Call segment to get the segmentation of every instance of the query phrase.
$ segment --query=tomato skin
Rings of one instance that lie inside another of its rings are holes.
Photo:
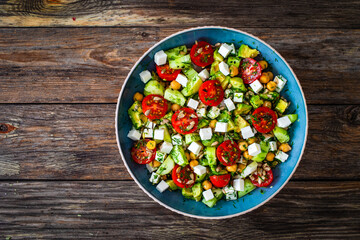
[[[230,166],[236,163],[237,160],[241,158],[241,152],[237,143],[231,140],[226,140],[217,147],[216,153],[217,157],[222,164],[226,166]]]
[[[202,102],[206,105],[211,106],[216,106],[220,104],[224,97],[224,92],[221,86],[221,83],[217,80],[208,80],[203,83],[200,87],[199,92],[199,97]]]
[[[147,164],[151,162],[155,159],[156,152],[156,148],[152,150],[148,149],[146,146],[147,142],[151,141],[148,139],[143,139],[134,143],[134,145],[131,150],[131,156],[134,161],[139,164]]]
[[[277,121],[277,116],[275,112],[269,108],[265,107],[259,107],[253,112],[252,117],[252,121],[253,125],[258,132],[263,133],[267,133],[271,131],[275,128]]]
[[[255,60],[251,58],[246,58],[242,60],[239,69],[240,67],[240,72],[243,80],[245,84],[250,84],[260,78],[261,74],[261,67],[259,63]]]
[[[176,164],[172,171],[172,179],[177,186],[181,188],[188,188],[192,187],[195,183],[196,175],[193,171],[189,165],[182,167],[181,166]],[[192,178],[181,177],[187,175],[186,173],[191,174],[193,174],[194,178],[193,183],[189,184],[177,181],[180,179],[182,181],[186,182]],[[181,168],[180,169],[180,170],[177,169]]]
[[[168,105],[167,100],[164,99],[161,95],[151,94],[144,98],[142,102],[142,106],[143,112],[146,117],[151,120],[155,119],[159,119],[163,117],[166,113],[168,109]]]
[[[165,64],[160,66],[156,65],[156,69],[157,73],[161,79],[163,79],[167,81],[170,81],[175,80],[178,75],[181,71],[181,69],[171,69],[169,66],[169,64]]]
[[[172,125],[176,131],[177,132],[181,134],[189,134],[194,132],[197,128],[199,119],[196,113],[193,109],[185,107],[184,107],[174,113],[172,117]],[[187,130],[191,123],[194,122],[193,126],[191,129]],[[180,118],[179,119],[179,115],[184,115],[184,117]]]
[[[227,186],[230,181],[231,177],[231,175],[230,174],[227,174],[223,175],[216,175],[210,176],[210,180],[212,184],[216,187],[221,188]]]
[[[205,67],[212,64],[214,61],[213,55],[214,51],[210,44],[204,41],[202,41],[195,43],[192,47],[190,53],[190,57],[193,63],[201,67]]]
[[[251,180],[251,181],[255,186],[260,187],[266,187],[270,185],[272,183],[273,179],[273,173],[271,169],[268,171],[266,171],[266,173],[265,180],[267,181],[264,181],[259,184],[258,179],[258,178],[257,174],[253,174],[254,180]]]

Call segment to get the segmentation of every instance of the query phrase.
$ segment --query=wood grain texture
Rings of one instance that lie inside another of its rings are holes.
[[[6,236],[12,236],[12,239],[120,239],[163,239],[167,238],[176,239],[244,239],[257,237],[259,239],[337,239],[360,238],[360,206],[359,202],[360,194],[360,182],[290,182],[278,195],[263,206],[243,216],[224,220],[198,220],[173,213],[151,200],[133,181],[93,182],[0,182],[0,189],[0,238],[5,239]]]
[[[163,38],[181,29],[157,28],[149,28],[40,28],[0,29],[0,103],[115,103],[122,85],[131,68],[146,50]],[[254,29],[246,28],[245,30],[261,38],[278,50],[293,68],[301,83],[309,104],[360,104],[358,77],[360,73],[360,30],[308,29],[272,29],[260,28]]]
[[[20,1],[10,0],[1,3],[0,20],[0,26],[12,27],[27,26],[45,26],[50,27],[69,26],[182,26],[219,25],[241,27],[245,26],[252,27],[270,27],[313,28],[358,28],[360,24],[352,17],[360,15],[360,1],[329,1],[323,0],[315,1],[269,1],[265,2],[260,0],[250,1],[237,1],[233,0],[225,1],[151,1],[89,0],[26,0]]]
[[[0,139],[0,179],[87,179],[91,180],[131,179],[126,170],[120,158],[116,143],[114,125],[115,104],[91,104],[65,105],[0,105],[0,122],[7,122],[19,127],[6,138]],[[309,132],[308,141],[303,159],[293,178],[298,179],[332,179],[336,178],[343,179],[359,179],[360,156],[357,145],[360,141],[360,106],[326,106],[309,105]]]

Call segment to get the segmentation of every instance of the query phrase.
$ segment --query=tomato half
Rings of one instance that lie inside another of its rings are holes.
[[[169,66],[169,64],[165,64],[160,66],[156,65],[156,69],[157,73],[161,79],[163,79],[169,81],[175,80],[178,75],[181,71],[181,69],[171,69]]]
[[[216,175],[210,176],[210,180],[212,184],[216,187],[221,188],[227,186],[230,181],[231,177],[231,175],[230,174],[227,174],[223,175]]]
[[[266,187],[271,184],[271,183],[273,180],[273,173],[271,169],[268,172],[267,170],[265,176],[260,176],[260,177],[256,174],[251,175],[253,176],[252,180],[251,180],[254,185],[258,187]],[[259,181],[259,177],[260,179],[260,184]]]
[[[198,66],[203,67],[205,67],[213,63],[214,61],[213,55],[214,51],[210,44],[204,41],[202,41],[195,43],[192,47],[190,53],[190,55],[192,62]]]
[[[241,157],[241,151],[238,146],[238,144],[234,141],[230,140],[226,140],[217,147],[217,152],[216,150],[217,157],[222,164],[226,166],[230,166],[235,164],[237,160],[239,160]]]
[[[188,134],[193,132],[197,129],[198,123],[198,117],[196,113],[193,109],[185,107],[184,107],[174,113],[172,117],[172,125],[176,131],[177,132],[181,134]]]
[[[267,133],[271,131],[275,128],[277,121],[277,116],[275,112],[269,108],[265,107],[259,107],[253,112],[252,117],[251,116],[253,125],[258,132],[263,133]]]
[[[172,179],[177,186],[181,188],[188,188],[192,187],[195,183],[196,178],[196,174],[193,171],[189,165],[182,167],[180,165],[176,165],[173,169],[172,174]]]
[[[256,80],[260,78],[261,74],[261,67],[259,63],[255,60],[251,58],[246,58],[242,60],[240,66],[240,72],[243,80],[245,84],[250,84]]]
[[[151,162],[155,159],[156,152],[156,148],[152,150],[148,149],[146,146],[147,142],[151,141],[148,139],[143,139],[134,143],[134,145],[131,150],[131,154],[132,158],[136,163],[141,164],[147,164]]]
[[[168,104],[166,100],[160,95],[159,95],[152,94],[145,97],[142,102],[142,109],[144,114],[147,118],[151,120],[155,119],[159,119],[163,117],[166,113],[168,109]]]
[[[210,81],[206,81],[200,86],[199,93],[199,97],[202,102],[207,105],[212,106],[216,106],[220,104],[224,97],[224,92],[220,82],[217,80],[208,80]]]

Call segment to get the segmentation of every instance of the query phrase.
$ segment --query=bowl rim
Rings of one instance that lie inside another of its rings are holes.
[[[306,101],[305,96],[300,83],[296,75],[291,67],[283,57],[272,47],[264,41],[257,37],[244,31],[232,28],[219,26],[204,26],[200,27],[189,28],[179,31],[168,36],[159,41],[147,50],[139,59],[133,66],[127,76],[123,84],[120,92],[118,98],[116,109],[115,120],[115,124],[116,138],[119,151],[123,162],[132,178],[143,191],[151,198],[162,206],[172,211],[185,216],[200,219],[206,219],[211,220],[232,218],[238,216],[245,214],[254,210],[265,204],[278,194],[283,187],[287,184],[292,177],[298,166],[302,158],[305,148],[307,140],[308,132],[308,113]],[[192,31],[200,30],[203,29],[223,29],[233,31],[250,36],[262,43],[275,52],[283,61],[290,70],[296,81],[300,89],[300,91],[304,101],[306,121],[305,134],[304,140],[303,147],[298,160],[290,175],[286,180],[269,198],[257,205],[245,211],[233,214],[221,216],[201,216],[183,212],[173,208],[167,205],[159,200],[148,192],[136,178],[129,167],[126,161],[123,153],[121,149],[118,132],[118,117],[120,102],[122,96],[126,85],[130,77],[135,69],[138,65],[151,51],[162,43],[175,36],[184,33]]]

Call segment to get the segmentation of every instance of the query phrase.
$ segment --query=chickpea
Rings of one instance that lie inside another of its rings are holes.
[[[175,112],[176,111],[181,109],[181,106],[177,104],[172,104],[171,106],[171,110]]]
[[[262,73],[261,77],[260,78],[260,82],[264,84],[269,82],[270,80],[269,76],[265,73]]]
[[[251,160],[252,158],[251,154],[250,156],[248,152],[249,151],[245,151],[243,154],[244,158],[247,160]]]
[[[190,163],[190,167],[193,168],[199,164],[200,163],[196,160],[192,160]]]
[[[270,91],[275,91],[276,87],[277,84],[275,82],[271,81],[267,83],[267,89]]]
[[[231,78],[232,77],[236,77],[234,76],[238,75],[239,71],[238,69],[235,65],[231,65],[229,69],[230,73]]]
[[[246,167],[246,164],[239,164],[237,171],[241,173]]]
[[[271,82],[272,79],[273,81],[274,76],[272,72],[266,72],[266,73],[268,76]]]
[[[271,109],[272,105],[270,101],[264,101],[263,106]]]
[[[153,167],[158,167],[162,164],[158,161],[156,160],[153,160],[153,165],[152,163]]]
[[[185,152],[185,153],[187,160],[190,160],[190,154],[187,152]]]
[[[212,188],[212,183],[211,185],[210,181],[206,180],[202,183],[202,185],[205,190],[208,190]]]
[[[136,101],[142,101],[143,99],[143,94],[142,94],[138,92],[136,92],[133,97],[133,100]]]
[[[215,129],[217,121],[218,120],[211,120],[209,124],[210,128],[211,128]]]
[[[271,162],[272,161],[274,160],[275,154],[271,152],[269,152],[268,154],[267,152],[266,159],[266,160]]]
[[[246,151],[248,146],[248,143],[246,141],[243,141],[239,142],[238,146],[239,144],[239,149],[242,151]]]
[[[263,70],[267,68],[268,66],[268,65],[267,61],[263,60],[262,60],[258,62],[260,65],[262,69]]]
[[[175,90],[179,90],[181,88],[181,84],[174,80],[174,82],[173,80],[170,84],[170,87]]]
[[[193,153],[191,151],[190,155],[190,159],[196,160],[197,158],[197,156]]]
[[[247,140],[247,141],[249,145],[255,143],[257,139],[254,137],[252,137]]]
[[[288,153],[291,149],[290,145],[287,143],[283,143],[279,146],[279,150],[280,150],[286,153],[287,151]]]
[[[151,140],[152,141],[148,141],[146,145],[148,149],[152,150],[155,149],[156,145],[156,142]]]
[[[237,168],[237,164],[233,164],[235,165],[227,166],[226,165],[226,170],[229,172],[236,172]]]

